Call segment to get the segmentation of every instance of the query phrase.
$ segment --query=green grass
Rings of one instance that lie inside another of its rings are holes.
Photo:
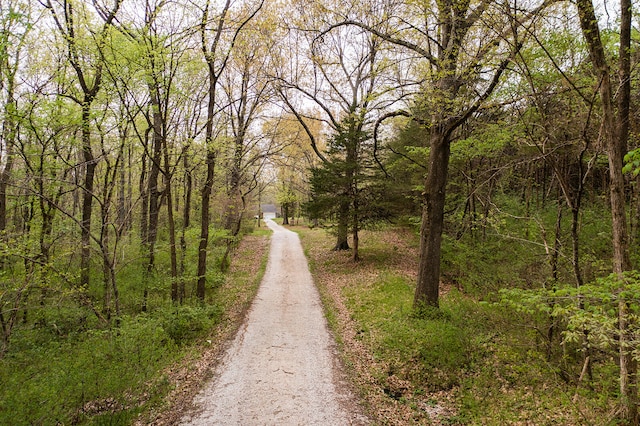
[[[443,291],[439,309],[416,312],[412,309],[415,283],[396,267],[399,253],[385,233],[394,230],[384,229],[361,236],[362,262],[345,267],[345,260],[350,254],[317,254],[331,248],[331,238],[321,230],[301,230],[305,251],[311,260],[312,272],[328,282],[343,282],[342,293],[349,315],[355,322],[358,338],[377,361],[369,367],[376,380],[374,389],[363,388],[364,393],[387,395],[390,410],[398,404],[412,407],[415,412],[420,410],[418,400],[448,404],[451,410],[441,424],[482,425],[528,424],[545,425],[612,425],[617,397],[616,369],[612,358],[603,353],[594,355],[593,364],[593,380],[578,384],[582,363],[578,346],[561,345],[557,331],[549,354],[547,336],[549,319],[543,315],[524,314],[492,302],[501,298],[496,292],[501,288],[534,288],[542,286],[549,274],[548,259],[542,246],[520,240],[526,234],[518,220],[508,219],[503,222],[501,232],[509,237],[490,235],[483,241],[458,240],[446,237],[443,252]],[[585,262],[606,248],[600,239],[584,240]],[[606,225],[594,223],[592,211],[584,211],[585,229],[601,233]],[[411,392],[398,392],[388,385],[391,375],[411,384]],[[329,322],[336,333],[341,332],[334,319],[336,308],[326,293],[325,306],[329,312]],[[560,277],[571,280],[571,271],[566,259],[561,259]],[[542,225],[552,230],[554,215],[548,214]],[[358,356],[345,347],[346,359]],[[443,392],[449,395],[447,401],[437,400]],[[564,233],[566,248],[571,249]],[[539,238],[530,230],[530,238]],[[406,244],[414,248],[416,240]]]
[[[0,424],[60,424],[95,423],[101,418],[110,417],[117,418],[116,424],[126,424],[142,410],[145,404],[156,402],[166,390],[166,379],[157,373],[183,356],[180,347],[186,346],[207,333],[222,317],[221,308],[215,305],[167,307],[152,313],[121,317],[119,326],[111,329],[93,329],[82,332],[72,332],[62,337],[52,333],[52,328],[22,328],[15,337],[15,345],[0,365]]]
[[[172,385],[164,372],[193,354],[216,326],[225,324],[226,312],[247,307],[255,293],[266,265],[266,255],[257,260],[250,246],[241,253],[240,266],[258,261],[260,270],[251,272],[240,267],[225,275],[219,271],[213,259],[208,274],[207,302],[203,304],[189,296],[194,280],[188,280],[187,300],[180,306],[173,305],[169,299],[171,280],[166,276],[167,254],[162,252],[157,255],[158,270],[149,286],[148,312],[140,312],[143,287],[141,282],[143,257],[123,256],[127,260],[117,273],[123,313],[108,326],[101,324],[90,310],[78,304],[64,292],[64,287],[53,282],[44,305],[40,305],[40,291],[33,292],[26,317],[22,314],[14,332],[8,352],[0,361],[0,425],[42,425],[69,424],[122,425],[129,424],[155,407],[161,406]],[[94,275],[95,287],[89,292],[95,300],[100,300],[102,294],[100,275]],[[256,231],[253,235],[263,236],[270,232],[265,229]],[[214,246],[211,256],[214,260],[217,252]],[[221,292],[222,285],[228,278],[228,283]]]
[[[445,306],[436,314],[427,319],[413,314],[412,307],[413,287],[401,277],[383,273],[369,288],[353,287],[345,287],[345,295],[354,318],[360,325],[361,338],[366,339],[373,348],[375,356],[388,361],[389,373],[420,383],[421,387],[431,390],[449,389],[459,384],[459,372],[469,367],[474,354],[474,349],[468,329],[461,325],[455,311],[450,310],[455,306]]]
[[[0,424],[66,424],[91,422],[93,415],[101,412],[107,401],[121,419],[133,418],[141,408],[134,396],[149,390],[148,400],[156,398],[162,390],[161,379],[153,376],[161,367],[175,360],[176,354],[176,343],[162,326],[162,319],[158,317],[139,316],[134,318],[123,318],[120,327],[110,330],[96,330],[72,334],[63,339],[43,335],[43,329],[24,330],[14,339],[22,345],[21,350],[12,350],[0,365],[0,380],[3,384],[0,394]],[[156,384],[147,389],[146,384],[152,379]]]

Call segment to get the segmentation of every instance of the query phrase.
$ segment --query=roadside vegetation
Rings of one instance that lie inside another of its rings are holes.
[[[203,380],[207,377],[224,342],[235,330],[255,294],[265,266],[269,232],[263,230],[252,232],[248,229],[243,241],[234,253],[229,272],[224,275],[217,266],[210,269],[208,278],[211,283],[206,303],[201,303],[189,292],[183,305],[173,305],[168,297],[169,283],[159,278],[150,294],[146,312],[141,311],[135,277],[140,267],[134,264],[122,270],[118,278],[121,282],[122,315],[110,326],[99,324],[83,310],[61,298],[57,306],[37,306],[21,312],[20,321],[25,323],[12,336],[12,346],[0,364],[0,425],[63,424],[131,424],[138,420],[142,425],[159,419],[165,424],[171,424],[177,420],[181,410],[187,408]],[[222,258],[227,247],[223,244],[215,257]]]
[[[378,424],[493,425],[515,424],[616,425],[616,402],[618,395],[618,378],[615,347],[593,351],[589,371],[584,373],[584,350],[581,340],[573,341],[560,332],[550,333],[551,326],[560,327],[559,319],[538,311],[518,309],[504,289],[510,289],[517,295],[520,290],[544,287],[552,272],[548,255],[538,233],[535,239],[520,220],[505,212],[503,223],[480,242],[474,238],[445,238],[441,305],[439,309],[426,308],[422,311],[413,310],[419,237],[415,228],[387,225],[361,233],[360,262],[353,262],[349,252],[331,251],[335,237],[325,229],[298,227],[316,281],[322,293],[332,328],[342,348],[347,369],[355,372],[354,381]],[[584,250],[590,257],[589,270],[601,272],[609,247],[598,238],[584,243]],[[604,233],[609,225],[595,209],[585,209],[585,232]],[[540,218],[540,226],[554,226],[555,215]]]

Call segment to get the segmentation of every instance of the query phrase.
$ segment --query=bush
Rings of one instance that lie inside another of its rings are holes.
[[[184,344],[189,343],[219,322],[222,315],[222,309],[216,305],[207,305],[205,306],[179,306],[167,308],[160,312],[161,324],[169,337],[179,346]]]

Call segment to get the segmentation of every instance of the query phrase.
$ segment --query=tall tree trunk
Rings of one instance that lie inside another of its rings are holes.
[[[90,280],[90,241],[92,214],[94,179],[96,164],[91,145],[90,120],[91,122],[90,112],[91,102],[86,100],[82,105],[82,151],[85,169],[85,174],[83,192],[81,228],[81,251],[80,274],[80,286],[84,288],[88,288]]]
[[[618,225],[621,229],[618,236],[624,244],[618,250],[621,257],[621,267],[631,269],[631,264],[628,251],[629,241],[626,219],[624,181],[621,170],[629,136],[630,101],[631,93],[631,40],[632,6],[631,0],[620,0],[621,14],[619,54],[619,74],[620,86],[618,90],[617,141],[614,141],[616,164],[618,168],[617,173],[618,184],[616,197],[622,206],[622,210],[618,212]],[[637,426],[640,422],[640,417],[638,411],[639,400],[638,395],[638,368],[637,361],[632,352],[634,350],[633,343],[634,316],[630,315],[629,301],[620,300],[619,305],[620,352],[620,391],[623,398],[623,418],[631,424]]]
[[[100,237],[100,245],[102,260],[104,297],[103,300],[103,313],[108,321],[111,319],[111,313],[112,291],[115,286],[113,284],[111,280],[113,267],[108,251],[108,247],[110,243],[108,226],[109,214],[108,203],[104,202],[101,211],[101,217],[102,227]]]
[[[68,57],[77,77],[83,96],[81,100],[74,98],[80,105],[82,117],[82,148],[82,159],[85,169],[82,206],[81,233],[80,286],[86,289],[89,285],[90,277],[90,245],[94,179],[95,171],[97,162],[93,155],[91,143],[91,106],[100,90],[103,75],[104,59],[102,55],[106,35],[113,22],[121,4],[122,0],[115,0],[111,7],[100,10],[100,15],[104,21],[100,32],[92,35],[97,47],[98,55],[95,61],[82,59],[78,49],[77,29],[76,27],[74,2],[65,2],[61,5],[56,1],[56,6],[61,6],[63,10],[57,10],[51,0],[40,2],[43,6],[49,10],[56,26],[64,40],[69,53]],[[87,78],[87,73],[83,66],[89,63],[93,64],[92,79]]]
[[[120,236],[126,231],[127,212],[126,201],[126,173],[124,165],[119,168],[118,177],[118,190],[117,213],[117,229]],[[126,130],[121,129],[121,144],[124,148],[127,135],[126,134]],[[124,163],[124,156],[122,161]]]
[[[207,38],[207,33],[211,23],[209,14],[211,1],[207,0],[200,26],[201,46],[208,69],[209,84],[208,91],[207,119],[205,129],[205,143],[207,151],[206,160],[207,169],[205,182],[202,189],[201,225],[198,253],[196,296],[203,302],[205,298],[207,262],[207,251],[209,239],[210,210],[210,199],[213,187],[217,154],[213,142],[214,137],[213,132],[214,120],[216,113],[216,93],[218,81],[228,62],[237,36],[243,28],[261,9],[264,4],[263,0],[252,13],[232,31],[232,43],[221,52],[220,41],[225,29],[226,19],[231,6],[231,0],[225,0],[221,10],[217,17],[217,23],[213,32],[213,39],[209,45]]]
[[[577,0],[577,4],[582,32],[587,44],[590,56],[598,82],[603,114],[603,128],[609,162],[610,194],[612,217],[613,257],[613,272],[621,277],[623,273],[631,269],[624,190],[623,161],[628,135],[630,75],[629,67],[631,18],[631,0],[621,0],[620,55],[620,77],[621,85],[619,92],[618,116],[615,118],[613,91],[611,83],[609,66],[607,62],[593,5],[591,0]],[[631,353],[629,330],[629,311],[628,302],[621,298],[619,304],[620,387],[621,401],[621,418],[628,424],[633,425],[638,424],[638,400],[636,379],[637,365]]]
[[[206,178],[202,190],[201,222],[200,237],[198,249],[197,281],[196,290],[196,296],[203,302],[205,298],[207,262],[207,253],[209,238],[210,210],[210,199],[212,191],[215,173],[215,168],[217,157],[215,149],[213,146],[213,123],[215,112],[215,92],[217,84],[217,79],[210,65],[209,88],[209,97],[205,138],[207,151],[206,160],[206,168],[207,166]]]
[[[189,161],[189,150],[187,147],[183,155],[183,162],[185,177],[184,199],[183,212],[183,220],[180,239],[181,254],[179,276],[183,277],[179,281],[179,286],[178,295],[180,303],[182,303],[185,297],[185,282],[184,280],[187,245],[186,240],[186,231],[190,226],[190,216],[192,192],[193,185]]]
[[[7,94],[6,92],[7,101],[4,107],[5,116],[2,125],[2,132],[1,137],[2,147],[2,152],[4,155],[4,166],[0,174],[0,233],[6,230],[7,224],[7,189],[9,182],[14,161],[13,151],[16,133],[16,126],[14,114],[15,114],[16,104],[14,97],[14,80],[11,74],[7,86]]]
[[[152,108],[153,112],[152,116],[153,124],[152,150],[151,166],[148,183],[149,205],[149,217],[147,239],[148,257],[147,272],[151,273],[155,265],[155,246],[157,239],[158,222],[160,206],[160,197],[161,193],[158,183],[160,172],[162,157],[162,148],[164,143],[163,118],[160,109],[159,99],[157,95],[157,91],[155,87],[150,87]]]
[[[445,193],[448,171],[450,148],[450,142],[443,125],[437,123],[432,126],[430,136],[430,148],[429,169],[425,184],[425,202],[423,209],[421,228],[421,239],[418,278],[414,299],[414,308],[419,308],[425,305],[439,307],[439,288],[441,247],[444,218]]]
[[[209,142],[207,149],[206,163],[207,167],[206,179],[202,191],[201,222],[200,237],[198,251],[197,281],[196,294],[199,300],[204,301],[205,296],[206,282],[207,258],[207,251],[209,238],[210,208],[210,198],[213,186],[216,158],[216,154],[212,146],[212,142]]]
[[[148,241],[148,223],[149,201],[149,195],[146,182],[148,169],[147,162],[147,154],[148,150],[145,149],[141,157],[140,175],[138,181],[138,186],[141,200],[140,215],[140,241],[145,248]],[[143,143],[148,147],[148,132],[145,136]]]
[[[165,190],[167,202],[167,207],[169,234],[170,250],[171,276],[172,280],[171,289],[171,294],[172,302],[177,303],[179,300],[178,277],[178,270],[176,244],[176,238],[172,192],[172,176],[167,143],[165,138],[163,145],[165,175],[164,173]]]
[[[246,106],[246,95],[244,92],[241,98],[242,106],[237,118],[240,128],[234,142],[234,152],[233,159],[230,170],[229,185],[229,190],[227,194],[228,202],[225,214],[224,228],[232,233],[238,218],[241,214],[241,174],[242,162],[244,151],[245,133],[244,128],[246,120],[245,110]]]
[[[613,272],[620,273],[629,270],[631,266],[628,249],[628,237],[624,191],[624,177],[622,172],[624,152],[626,148],[626,139],[628,135],[628,107],[626,111],[627,117],[618,116],[618,122],[622,124],[618,129],[616,125],[612,87],[609,68],[600,36],[598,23],[591,0],[577,0],[582,30],[589,49],[591,59],[598,82],[599,91],[602,104],[604,138],[607,150],[609,163],[610,192],[613,226],[613,245],[614,249],[613,262]]]
[[[237,238],[240,233],[241,225],[245,210],[246,210],[246,202],[245,197],[240,194],[240,205],[239,212],[234,223],[233,223],[231,228],[229,237],[227,240],[225,252],[222,258],[220,263],[222,272],[226,272],[230,264],[230,256],[233,249],[236,246]]]

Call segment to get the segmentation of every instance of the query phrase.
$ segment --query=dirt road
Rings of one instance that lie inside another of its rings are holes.
[[[337,362],[335,344],[328,332],[318,293],[314,286],[298,235],[270,221],[266,223],[273,231],[267,269],[256,298],[241,329],[228,349],[212,381],[206,384],[194,401],[196,408],[192,414],[182,419],[182,425],[360,425],[367,424],[350,392]]]

